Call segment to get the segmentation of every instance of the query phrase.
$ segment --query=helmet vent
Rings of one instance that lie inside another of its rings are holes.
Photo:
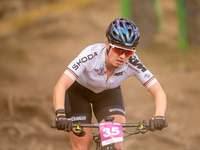
[[[132,24],[128,23],[130,22],[126,22],[126,23],[128,26]]]
[[[129,29],[128,30],[129,38],[131,35],[131,31],[133,30]]]
[[[121,38],[116,34],[115,33],[115,38],[116,36],[119,40]]]
[[[123,27],[123,23],[121,22],[120,21],[120,26]]]

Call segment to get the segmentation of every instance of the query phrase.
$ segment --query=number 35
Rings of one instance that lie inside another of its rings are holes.
[[[119,134],[120,133],[119,128],[120,127],[113,127],[111,128],[104,128],[103,131],[105,134],[103,134],[104,137],[108,137],[112,135],[114,136]]]

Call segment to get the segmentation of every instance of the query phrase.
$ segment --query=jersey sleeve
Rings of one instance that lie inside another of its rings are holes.
[[[82,72],[83,74],[83,71],[87,69],[88,71],[91,68],[92,64],[93,63],[91,63],[98,54],[97,53],[97,52],[92,50],[93,46],[89,46],[83,50],[68,66],[64,73],[66,74],[75,81]]]
[[[135,76],[143,85],[145,88],[149,89],[153,84],[157,82],[157,80],[154,76],[143,64],[139,59],[136,54],[135,56],[131,56],[128,61],[129,65],[129,70],[131,70],[130,73],[131,76]]]

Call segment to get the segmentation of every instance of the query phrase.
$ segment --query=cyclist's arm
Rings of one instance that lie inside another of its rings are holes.
[[[151,93],[155,100],[156,109],[155,114],[155,116],[164,116],[165,114],[166,109],[167,105],[167,101],[165,93],[162,88],[160,84],[158,83],[160,82],[157,82],[155,83],[147,90]]]
[[[67,75],[68,74],[63,73],[56,85],[54,89],[53,98],[54,106],[55,110],[59,109],[63,109],[66,107],[64,106],[65,96],[66,91],[74,82],[74,80]]]

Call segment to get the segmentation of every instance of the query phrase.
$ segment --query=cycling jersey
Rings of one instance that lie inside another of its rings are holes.
[[[112,76],[108,79],[107,78],[107,71],[105,63],[105,59],[106,49],[105,44],[96,44],[89,46],[82,51],[69,65],[65,71],[64,73],[68,75],[70,77],[75,81],[75,80],[81,85],[89,89],[95,93],[99,93],[103,91],[108,89],[112,89],[118,87],[123,81],[129,77],[134,76],[148,89],[149,88],[155,83],[157,82],[156,78],[153,75],[143,64],[135,53],[127,60],[127,62],[120,67],[115,69],[115,70]]]

